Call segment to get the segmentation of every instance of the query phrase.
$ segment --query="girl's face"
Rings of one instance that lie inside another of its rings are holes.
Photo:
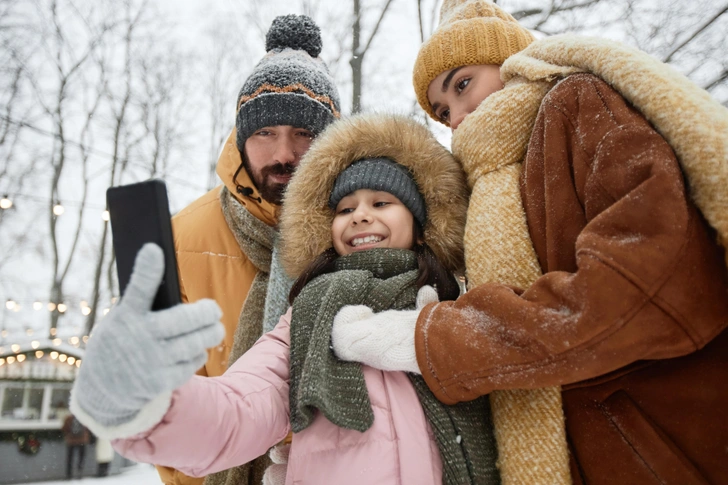
[[[439,74],[429,85],[427,95],[434,112],[439,119],[450,125],[452,131],[455,131],[464,118],[478,107],[478,105],[490,95],[504,87],[500,77],[500,65],[469,65],[455,68]]]
[[[332,235],[333,245],[337,253],[342,256],[355,252],[375,248],[388,248],[411,249],[414,244],[414,219],[412,214],[397,197],[387,192],[367,189],[359,189],[341,199],[335,210],[335,214],[332,224]]]

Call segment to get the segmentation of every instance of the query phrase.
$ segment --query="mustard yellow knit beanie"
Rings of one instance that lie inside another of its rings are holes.
[[[522,50],[534,40],[533,35],[509,14],[488,0],[444,0],[440,13],[440,23],[431,37],[421,46],[414,66],[413,81],[416,94],[420,106],[434,119],[441,122],[435,115],[427,98],[427,90],[431,82],[441,73],[459,66],[486,64],[500,65],[510,56]]]

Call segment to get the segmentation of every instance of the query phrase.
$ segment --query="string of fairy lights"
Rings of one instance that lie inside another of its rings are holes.
[[[32,338],[37,330],[32,328],[26,328],[24,333],[27,337],[21,344],[16,337],[15,342],[6,342],[10,331],[4,327],[0,334],[0,367],[5,365],[22,364],[28,356],[35,355],[35,359],[41,359],[47,354],[50,359],[63,363],[80,367],[81,359],[63,353],[62,349],[53,350],[65,343],[78,349],[89,341],[89,335],[80,335],[80,330],[75,330],[73,335],[61,338],[59,328],[52,328],[48,331],[49,337],[40,339],[34,339],[28,343],[28,338]],[[45,309],[64,313],[68,311],[66,305],[62,304],[55,305],[49,302],[46,307],[42,302],[36,301],[33,306],[35,310],[39,311]],[[5,304],[5,310],[17,312],[20,308],[20,303],[8,299]],[[88,315],[91,312],[82,310],[90,308],[86,302],[82,301],[80,306],[84,315]],[[110,310],[107,308],[103,310],[104,315]],[[112,303],[117,300],[113,297]]]
[[[28,354],[21,352],[22,348],[19,344],[12,344],[9,349],[16,355],[8,355],[4,357],[0,357],[0,367],[6,365],[10,366],[16,363],[21,364],[27,359]],[[68,355],[59,350],[51,350],[48,354],[51,360],[57,360],[62,363],[65,363],[71,366],[75,365],[77,368],[81,366],[82,359]],[[34,354],[36,359],[42,359],[48,349],[44,350],[39,349],[41,342],[36,340],[31,343],[31,350],[30,355]],[[57,347],[61,345],[60,339],[54,339],[50,344]],[[88,340],[88,336],[84,336],[82,339],[85,344]],[[4,348],[0,346],[0,354],[4,354]],[[79,342],[78,337],[73,337]],[[80,345],[73,345],[77,347]]]
[[[44,350],[38,348],[42,345],[40,340],[31,340],[29,353],[21,349],[27,348],[27,339],[32,338],[39,329],[27,328],[22,332],[25,325],[18,330],[26,335],[23,344],[6,342],[12,333],[5,327],[5,312],[16,313],[31,306],[34,312],[57,312],[62,315],[72,311],[79,311],[82,316],[87,317],[94,311],[86,300],[82,300],[71,303],[71,299],[61,302],[56,302],[40,299],[27,301],[15,299],[7,299],[3,309],[3,321],[0,330],[0,354],[6,357],[0,357],[0,366],[22,363],[34,350],[36,358],[43,358]],[[106,224],[110,218],[107,207],[85,201],[55,200],[40,196],[21,193],[5,194],[0,197],[0,216],[3,212],[18,208],[16,202],[22,200],[50,206],[54,216],[61,217],[66,213],[66,208],[73,207],[97,211],[102,221]],[[46,332],[50,339],[50,345],[57,347],[66,342],[70,345],[77,348],[88,341],[89,335],[80,335],[78,330],[74,336],[62,339],[57,328],[52,328]],[[0,117],[9,123],[29,129],[37,134],[58,139],[59,135],[23,121],[13,119],[5,113],[0,113]],[[193,189],[197,192],[205,192],[205,188],[184,178],[166,174],[164,179],[178,185]],[[58,351],[50,351],[49,358],[72,365],[80,366],[81,360]],[[113,159],[112,155],[92,147],[86,147],[71,139],[64,139],[66,143],[84,148],[86,152]],[[147,168],[143,163],[128,159],[129,164]],[[104,167],[88,178],[92,179],[104,172],[107,168]],[[105,316],[111,308],[104,308],[101,312]],[[111,306],[116,302],[117,296],[111,299]],[[5,355],[9,349],[14,355]]]
[[[50,313],[57,312],[63,315],[70,311],[73,304],[69,299],[63,302],[56,302],[39,299],[33,300],[20,300],[11,298],[6,300],[4,304],[4,312],[18,313],[25,308],[32,307],[34,312],[46,311]],[[3,317],[3,327],[0,331],[0,355],[4,354],[9,350],[18,355],[12,355],[0,358],[0,366],[21,363],[27,358],[25,353],[18,354],[23,346],[19,343],[7,343],[6,341],[10,336],[10,330],[5,327],[5,322]],[[56,201],[51,209],[56,217],[62,216],[66,211],[66,207],[79,207],[83,206],[100,211],[100,217],[104,223],[109,222],[109,212],[105,207],[85,202],[77,202],[71,201],[64,203]],[[89,335],[76,335],[63,339],[59,337],[57,328],[52,328],[47,331],[51,339],[49,344],[57,347],[65,342],[77,348],[88,341]],[[43,198],[26,194],[14,194],[12,198],[4,194],[0,199],[0,210],[4,211],[12,209],[16,206],[14,199],[26,199],[35,202],[47,204],[48,200]],[[80,359],[52,350],[49,355],[51,359],[70,364],[80,366]],[[78,311],[85,317],[89,316],[93,310],[86,300],[81,300],[77,302]],[[37,348],[41,345],[40,340],[32,340],[30,344],[35,353],[36,358],[44,357],[44,351]],[[31,339],[38,330],[33,328],[25,328],[24,335]],[[106,315],[111,308],[104,308],[101,314]],[[116,302],[117,298],[115,297],[110,300],[112,305]]]
[[[66,211],[66,207],[86,207],[99,211],[101,219],[105,222],[109,222],[109,213],[106,207],[86,202],[69,201],[61,204],[61,201],[54,201],[52,208],[53,214],[58,217],[63,215]],[[12,197],[7,194],[3,195],[0,199],[0,210],[9,210],[16,206],[14,200],[16,198],[29,200],[40,203],[47,204],[49,199],[31,195],[19,193],[20,194],[14,194]]]
[[[18,313],[28,304],[32,306],[33,312],[57,312],[62,315],[73,311],[69,306],[69,302],[63,303],[56,303],[37,300],[31,302],[33,303],[7,299],[3,310],[3,326],[0,332],[0,354],[3,353],[8,345],[13,349],[21,344],[16,342],[11,344],[5,342],[12,337],[17,341],[20,334],[26,343],[28,339],[33,337],[38,333],[45,332],[55,345],[59,345],[65,341],[69,344],[78,347],[81,342],[86,343],[88,336],[84,335],[80,336],[81,331],[79,325],[74,325],[73,335],[62,339],[58,328],[43,329],[39,329],[24,325],[17,328],[12,332],[5,326],[5,313]],[[84,317],[89,316],[93,310],[87,301],[81,300],[75,307],[80,314]],[[110,307],[106,307],[101,311],[102,315],[106,315],[110,311]],[[111,305],[114,305],[119,298],[114,296],[111,300]]]

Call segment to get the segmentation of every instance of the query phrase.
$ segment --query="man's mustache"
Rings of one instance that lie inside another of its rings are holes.
[[[270,175],[286,175],[293,174],[296,168],[295,164],[287,163],[277,163],[277,164],[265,167],[261,170],[261,174],[264,178]]]

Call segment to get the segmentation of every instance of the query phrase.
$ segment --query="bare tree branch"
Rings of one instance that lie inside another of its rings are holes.
[[[417,0],[418,18],[418,22],[420,34],[420,43],[424,43],[425,38],[424,29],[423,15],[422,8],[422,0]]]
[[[662,61],[666,63],[670,62],[673,56],[698,36],[702,32],[706,29],[728,11],[728,4],[726,4],[719,12],[709,19],[703,24],[696,29],[693,33],[670,52]]]
[[[362,13],[361,0],[353,0],[354,14],[354,18],[352,26],[352,41],[351,56],[349,61],[352,71],[352,113],[358,113],[361,109],[361,97],[363,77],[363,66],[364,58],[372,43],[377,33],[383,19],[393,0],[387,0],[364,48],[360,50],[361,22],[361,15]]]
[[[602,0],[589,0],[579,3],[554,6],[553,0],[549,9],[551,14],[565,12],[578,9],[587,8],[599,3]],[[520,20],[529,17],[542,14],[547,9],[541,8],[532,8],[511,12],[511,14],[516,20]]]
[[[709,91],[723,82],[723,81],[728,80],[728,68],[724,68],[724,70],[719,74],[711,81],[702,86],[705,90]]]
[[[365,48],[361,51],[359,55],[363,56],[369,49],[373,40],[377,33],[383,19],[393,0],[387,0],[387,1],[367,42]]]

